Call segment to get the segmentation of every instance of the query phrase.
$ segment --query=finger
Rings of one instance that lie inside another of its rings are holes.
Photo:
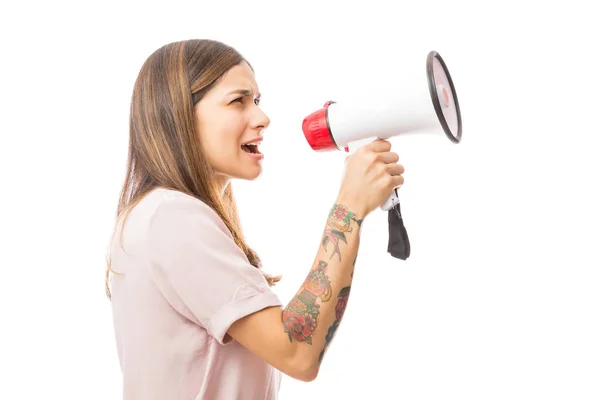
[[[391,176],[399,175],[403,174],[405,171],[405,169],[401,164],[393,163],[391,164],[386,165],[387,171]]]
[[[393,188],[396,188],[404,184],[404,177],[401,175],[393,175],[391,178]]]
[[[379,139],[367,144],[364,146],[365,150],[376,152],[378,153],[383,152],[388,152],[391,148],[391,144],[388,140]]]
[[[381,153],[377,153],[377,160],[386,164],[395,163],[399,162],[399,157],[397,153],[393,152],[383,152]]]

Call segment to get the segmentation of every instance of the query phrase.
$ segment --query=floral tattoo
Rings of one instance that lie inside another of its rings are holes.
[[[352,232],[351,221],[355,221],[360,228],[363,219],[356,219],[356,215],[345,206],[340,204],[335,204],[330,211],[322,242],[323,247],[327,250],[327,245],[331,242],[333,245],[334,250],[330,257],[330,260],[334,254],[338,254],[339,261],[341,261],[341,255],[339,245],[340,240],[347,244],[347,240],[345,234]]]
[[[328,301],[332,298],[332,289],[330,280],[327,274],[327,262],[319,259],[318,264],[314,266],[305,280],[299,292],[286,307],[282,314],[282,321],[290,342],[294,340],[312,345],[312,338],[318,324],[320,304],[316,303],[319,299],[321,304]],[[347,244],[346,234],[353,231],[351,224],[353,220],[361,227],[362,219],[357,219],[355,214],[342,204],[334,204],[330,211],[322,241],[322,245],[327,253],[329,242],[333,247],[333,252],[330,259],[336,254],[341,262],[340,240]],[[322,351],[319,359],[320,363],[328,344],[332,339],[344,313],[349,295],[350,285],[340,291],[335,309],[336,319],[327,332],[325,347]]]
[[[288,305],[282,313],[282,320],[284,324],[284,330],[288,335],[290,342],[294,339],[300,342],[305,342],[312,345],[312,335],[317,326],[317,318],[319,314],[319,305],[315,302],[320,298],[322,302],[326,302],[331,298],[332,292],[330,281],[326,274],[327,263],[324,261],[319,261],[318,265],[312,269],[304,283],[302,290]]]

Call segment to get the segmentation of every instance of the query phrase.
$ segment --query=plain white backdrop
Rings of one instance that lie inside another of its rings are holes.
[[[234,46],[252,62],[271,126],[265,131],[263,173],[255,182],[233,181],[247,240],[261,255],[266,271],[285,274],[274,290],[287,304],[305,277],[317,252],[326,217],[339,187],[345,153],[313,153],[301,132],[301,119],[327,102],[361,95],[366,105],[375,100],[368,88],[383,87],[410,65],[423,64],[428,51],[437,50],[449,66],[463,115],[463,142],[456,146],[441,135],[406,136],[389,139],[406,169],[401,195],[402,210],[413,250],[406,262],[387,255],[387,213],[376,211],[365,220],[350,303],[316,381],[307,384],[284,376],[280,396],[283,400],[353,398],[429,400],[450,399],[600,399],[600,217],[599,213],[600,83],[597,76],[599,27],[590,2],[470,1],[359,2],[304,1],[300,2],[35,2],[1,5],[0,175],[2,180],[0,217],[2,277],[0,347],[0,399],[121,399],[120,371],[113,336],[110,305],[104,294],[104,259],[126,163],[129,101],[136,75],[147,55],[168,42],[192,38],[213,38]]]

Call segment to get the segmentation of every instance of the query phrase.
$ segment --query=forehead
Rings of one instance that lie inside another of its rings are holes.
[[[243,62],[233,67],[223,75],[221,79],[215,87],[216,91],[225,92],[238,89],[244,89],[251,90],[254,94],[258,93],[258,88],[253,71],[246,62]]]

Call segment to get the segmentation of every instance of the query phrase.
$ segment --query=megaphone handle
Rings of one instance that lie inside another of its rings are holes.
[[[393,208],[398,204],[400,203],[400,201],[397,192],[397,188],[394,188],[394,189],[388,198],[380,207],[383,211],[388,211]],[[348,145],[344,147],[344,152],[349,152],[349,147]]]
[[[397,188],[394,188],[391,195],[388,198],[380,207],[383,211],[388,211],[394,207],[400,202],[397,191]]]

